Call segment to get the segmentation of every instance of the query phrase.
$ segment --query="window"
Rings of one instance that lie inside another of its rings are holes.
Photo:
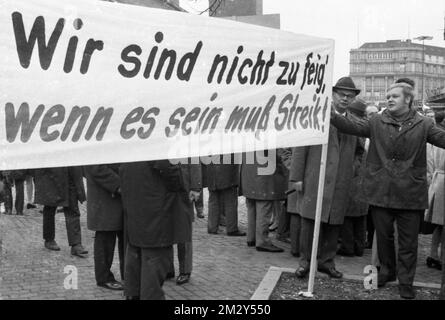
[[[373,79],[369,78],[366,78],[366,86],[367,88],[371,88],[371,80]]]

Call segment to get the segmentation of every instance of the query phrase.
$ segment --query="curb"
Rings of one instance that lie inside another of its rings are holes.
[[[275,267],[271,266],[256,290],[252,296],[250,300],[268,300],[280,278],[283,272],[290,272],[294,273],[296,269],[284,268]]]
[[[261,282],[249,300],[269,300],[269,299],[279,280],[283,272],[294,273],[297,269],[287,268],[283,268],[271,266]],[[437,289],[441,290],[441,285],[433,283],[413,282],[413,286],[422,288]],[[348,275],[344,274],[343,279],[347,280],[363,282],[363,276],[352,275]],[[317,273],[316,277],[321,278],[329,278],[329,276],[323,274]],[[388,286],[397,286],[398,282],[387,283]],[[341,280],[335,280],[340,282]]]

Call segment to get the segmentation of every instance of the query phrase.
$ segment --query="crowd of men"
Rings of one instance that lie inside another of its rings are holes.
[[[189,281],[193,263],[192,227],[195,207],[199,218],[203,218],[203,188],[208,187],[208,236],[220,233],[220,225],[225,225],[227,236],[246,237],[246,245],[260,251],[273,253],[282,252],[282,248],[272,243],[270,232],[276,229],[277,240],[290,243],[292,255],[300,259],[295,275],[301,279],[308,275],[311,257],[322,145],[264,151],[274,163],[275,170],[270,173],[259,173],[267,165],[255,160],[238,164],[233,154],[231,160],[205,165],[184,163],[174,164],[168,160],[75,167],[49,168],[4,172],[6,214],[12,214],[11,184],[15,184],[17,193],[16,214],[23,214],[23,181],[32,175],[35,183],[35,203],[43,206],[43,232],[44,246],[50,250],[61,250],[55,240],[55,216],[58,207],[63,209],[71,255],[85,258],[88,252],[82,245],[79,204],[87,200],[87,227],[94,232],[94,266],[97,285],[113,290],[123,290],[127,299],[164,299],[163,284],[166,279],[174,277],[173,245],[177,245],[179,268],[180,273],[175,282],[180,285]],[[328,143],[317,269],[333,278],[340,278],[344,275],[335,267],[335,255],[362,256],[365,248],[371,248],[373,241],[379,268],[378,279],[379,288],[398,278],[401,298],[411,299],[415,297],[413,284],[417,262],[418,236],[426,210],[432,205],[428,197],[427,164],[427,143],[445,149],[445,131],[430,118],[422,115],[413,107],[413,81],[403,78],[388,89],[386,111],[367,105],[356,96],[361,92],[348,76],[339,80],[333,88],[331,122]],[[238,196],[244,196],[247,208],[247,233],[238,228]],[[121,281],[117,280],[111,271],[116,243],[118,247]],[[436,267],[442,268],[443,260],[437,255],[433,258]],[[443,204],[441,221],[435,220],[435,225],[443,225]],[[395,251],[395,237],[398,242],[398,252]],[[83,178],[87,181],[86,193]]]

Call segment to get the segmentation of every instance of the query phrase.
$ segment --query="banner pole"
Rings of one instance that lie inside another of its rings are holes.
[[[316,212],[314,225],[314,229],[312,249],[310,268],[308,288],[308,292],[301,292],[300,294],[307,297],[313,297],[313,292],[315,276],[317,264],[317,258],[319,238],[321,221],[322,203],[324,190],[324,186],[326,167],[328,145],[327,143],[322,145],[322,149],[320,167],[317,198],[316,208]]]

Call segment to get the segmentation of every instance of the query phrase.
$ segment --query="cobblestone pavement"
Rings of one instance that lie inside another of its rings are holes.
[[[42,232],[42,216],[38,209],[25,210],[25,216],[13,216],[0,215],[0,239],[2,239],[0,257],[0,299],[123,299],[122,293],[108,290],[96,286],[94,278],[93,261],[93,232],[86,229],[86,210],[84,204],[81,208],[81,221],[83,244],[90,252],[89,257],[84,259],[71,256],[67,241],[63,213],[56,214],[56,239],[62,250],[57,252],[47,250],[43,247]],[[263,278],[270,266],[293,268],[298,267],[298,259],[290,256],[290,245],[273,240],[275,244],[285,249],[285,253],[270,253],[258,252],[253,248],[247,248],[246,237],[226,237],[223,227],[219,235],[209,235],[206,228],[207,218],[195,219],[193,236],[194,250],[193,272],[190,283],[178,287],[172,279],[164,284],[167,299],[204,300],[228,300],[249,299]],[[416,282],[440,283],[440,271],[426,268],[425,261],[430,242],[430,236],[421,236]],[[348,258],[336,257],[337,268],[348,275],[362,275],[363,269],[370,260],[370,250],[366,250],[364,258]],[[75,265],[78,270],[78,290],[65,290],[64,285],[65,274],[63,269],[68,265]],[[246,230],[246,209],[243,197],[239,197],[240,230]],[[118,278],[118,264],[113,264],[113,271]],[[176,275],[177,273],[177,259],[175,254]]]

